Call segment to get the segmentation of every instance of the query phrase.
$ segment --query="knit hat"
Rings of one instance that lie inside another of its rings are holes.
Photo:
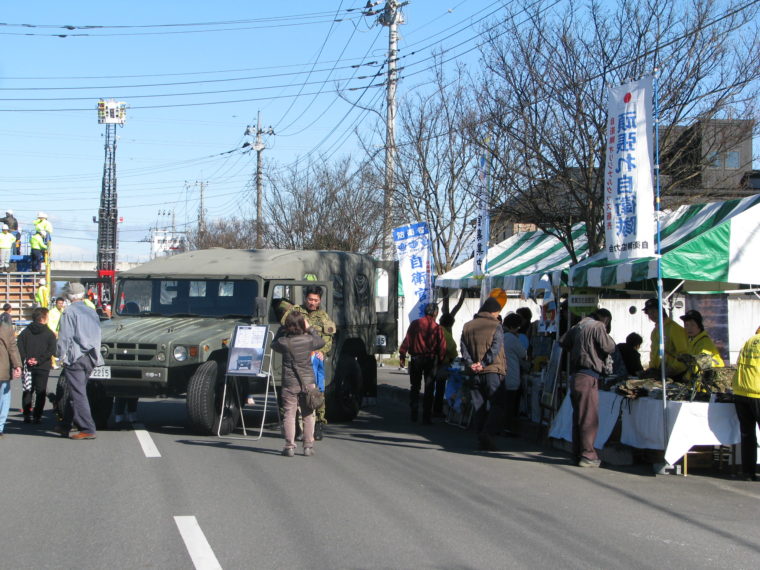
[[[503,309],[495,297],[488,297],[481,307],[479,312],[485,312],[492,313],[499,312]]]
[[[507,294],[505,290],[500,288],[495,288],[490,291],[489,296],[496,299],[499,303],[501,308],[503,308],[507,301]]]

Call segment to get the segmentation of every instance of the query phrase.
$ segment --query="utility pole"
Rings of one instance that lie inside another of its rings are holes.
[[[363,13],[366,17],[379,14],[378,21],[382,26],[387,26],[389,31],[388,44],[386,94],[386,131],[384,185],[382,256],[383,260],[391,260],[393,256],[393,246],[391,234],[394,184],[395,148],[396,90],[398,78],[397,73],[397,63],[398,25],[405,23],[403,14],[399,8],[409,3],[395,0],[387,0],[383,12],[373,9],[377,3],[368,2]]]
[[[271,135],[275,134],[271,126],[264,130],[261,127],[261,115],[259,110],[257,116],[257,124],[254,132],[250,124],[246,129],[245,136],[255,136],[255,141],[252,145],[246,142],[243,147],[251,146],[257,155],[255,181],[256,179],[256,240],[255,247],[260,250],[263,246],[263,165],[262,154],[265,147],[262,137],[263,134]]]
[[[198,233],[200,239],[206,232],[205,216],[204,199],[204,195],[205,185],[204,181],[196,182],[199,187],[200,196],[200,200],[198,216]]]

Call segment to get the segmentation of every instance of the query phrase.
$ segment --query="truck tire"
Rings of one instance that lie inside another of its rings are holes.
[[[354,419],[358,414],[362,399],[363,381],[361,369],[355,356],[347,355],[339,361],[332,383],[332,389],[329,400],[326,405],[326,411],[329,421],[349,421]]]
[[[99,382],[87,382],[87,392],[92,418],[98,430],[105,430],[108,426],[108,420],[111,414],[113,406],[113,397],[107,396],[103,387]]]
[[[233,391],[228,389],[222,414],[220,415],[221,401],[224,385],[224,378],[219,363],[213,360],[209,360],[198,367],[188,383],[187,394],[187,406],[188,414],[193,430],[197,433],[203,435],[229,434],[237,426],[240,416],[240,410],[235,400]]]

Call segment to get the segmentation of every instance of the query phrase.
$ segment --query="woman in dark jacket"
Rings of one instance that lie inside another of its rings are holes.
[[[282,354],[282,372],[281,393],[284,416],[283,420],[284,428],[285,444],[282,454],[287,457],[293,457],[295,453],[296,413],[299,403],[299,393],[315,383],[315,379],[310,354],[324,345],[324,341],[308,323],[303,314],[299,312],[290,312],[272,342],[271,349]],[[313,456],[315,416],[314,410],[301,408],[304,425],[303,434],[304,456]]]
[[[22,408],[25,423],[30,423],[33,415],[34,423],[40,423],[45,403],[48,379],[51,367],[51,358],[56,352],[56,336],[48,327],[48,308],[35,308],[32,315],[33,322],[20,333],[17,340],[17,344],[22,361],[31,373],[32,385],[31,390],[24,390],[22,397]],[[34,395],[34,407],[32,405]]]

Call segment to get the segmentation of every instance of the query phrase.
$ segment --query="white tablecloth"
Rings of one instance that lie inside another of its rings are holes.
[[[665,460],[672,465],[685,455],[695,445],[731,445],[740,443],[739,424],[733,403],[717,403],[674,401],[667,402],[668,431],[668,444],[666,449],[664,444],[665,434],[663,427],[663,410],[662,401],[648,398],[640,398],[623,407],[621,442],[638,448],[655,449],[665,449]]]
[[[608,391],[599,391],[599,428],[595,442],[595,446],[598,450],[603,448],[610,436],[617,422],[623,397]],[[553,421],[549,434],[550,438],[563,439],[572,443],[572,405],[568,393],[563,401],[559,410]]]
[[[667,402],[668,416],[668,446],[664,446],[663,412],[662,401],[648,398],[639,398],[622,405],[622,424],[621,442],[638,449],[665,449],[665,460],[671,464],[675,463],[695,445],[731,445],[740,443],[740,431],[734,405],[725,403],[671,401]],[[595,443],[596,449],[603,449],[619,417],[623,398],[611,392],[599,391],[599,429]],[[549,437],[572,441],[572,405],[567,394],[552,424]],[[758,429],[758,440],[760,443],[760,429]]]

